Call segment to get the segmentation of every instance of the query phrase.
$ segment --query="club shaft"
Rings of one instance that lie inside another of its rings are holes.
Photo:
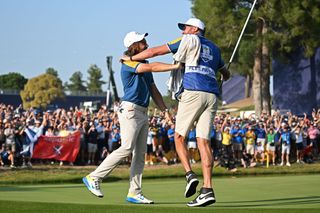
[[[254,8],[257,1],[258,0],[254,0],[253,4],[248,15],[246,20],[239,37],[237,41],[236,45],[230,58],[229,62],[227,66],[227,70],[229,70],[229,68],[233,60],[234,56],[236,52],[242,37],[245,30],[248,22],[250,18]],[[220,84],[219,88],[220,92],[222,90],[223,80],[223,78]]]
[[[228,69],[231,63],[232,63],[233,59],[238,47],[244,32],[246,28],[248,22],[250,18],[254,8],[257,0],[254,0],[254,2],[251,8],[246,20],[241,32],[236,44],[235,48],[234,48],[233,52],[229,61],[228,67]]]

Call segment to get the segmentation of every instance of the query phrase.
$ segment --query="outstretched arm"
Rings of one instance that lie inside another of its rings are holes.
[[[170,50],[166,44],[165,45],[157,46],[158,47],[149,48],[138,54],[130,57],[125,55],[121,57],[121,60],[128,61],[128,60],[135,61],[140,61],[157,56],[162,55],[166,55],[164,54],[170,53]]]
[[[161,72],[174,70],[179,69],[181,65],[180,63],[174,64],[169,64],[158,62],[152,62],[154,63],[146,64],[142,63],[138,65],[137,69],[136,70],[137,73],[152,72]]]

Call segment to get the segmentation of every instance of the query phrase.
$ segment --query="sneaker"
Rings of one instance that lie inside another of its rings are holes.
[[[188,202],[187,205],[187,206],[192,207],[202,207],[215,203],[216,201],[213,189],[211,188],[201,188],[199,195],[192,201]]]
[[[299,158],[296,162],[298,165],[300,162]]]
[[[196,192],[196,188],[199,183],[199,179],[198,181],[197,177],[195,173],[191,171],[190,171],[186,173],[186,177],[187,183],[185,191],[185,194],[184,194],[186,198],[187,198],[195,194]]]
[[[290,166],[289,167],[292,165],[288,162],[287,161],[286,166]]]
[[[96,196],[100,198],[102,198],[104,196],[101,190],[100,191],[100,186],[101,180],[91,178],[88,174],[87,176],[82,178],[82,180],[85,185],[90,192]]]
[[[145,197],[144,197],[142,193],[138,194],[139,195],[129,193],[127,196],[126,201],[137,204],[154,204],[154,201],[150,200]]]
[[[284,164],[285,163],[281,162],[280,166],[283,166]]]

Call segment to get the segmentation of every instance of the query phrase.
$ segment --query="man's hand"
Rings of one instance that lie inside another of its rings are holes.
[[[125,61],[130,61],[130,57],[126,55],[123,55],[119,60],[120,63],[123,63]]]
[[[168,123],[173,124],[173,122],[171,114],[170,115],[169,111],[165,111],[165,118]]]

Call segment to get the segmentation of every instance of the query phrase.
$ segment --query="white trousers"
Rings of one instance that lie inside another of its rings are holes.
[[[144,167],[145,156],[147,145],[148,123],[147,108],[142,107],[138,105],[128,102],[123,101],[121,104],[120,108],[118,112],[120,125],[121,145],[118,149],[112,152],[90,175],[92,178],[96,178],[101,179],[109,175],[115,167],[116,167],[120,164],[122,160],[129,156],[132,152],[132,159],[130,171],[130,184],[129,193],[138,194],[142,192],[142,175]]]

